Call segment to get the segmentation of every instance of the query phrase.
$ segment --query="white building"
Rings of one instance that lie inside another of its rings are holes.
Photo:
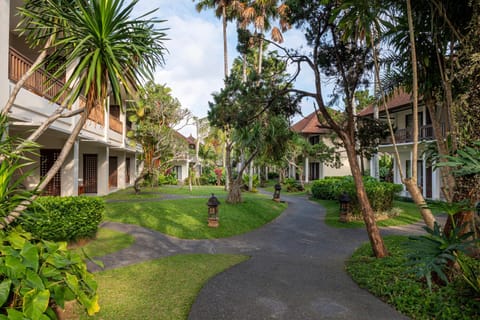
[[[46,194],[66,196],[84,193],[102,195],[132,185],[136,177],[137,167],[136,158],[137,148],[131,146],[126,136],[128,122],[121,106],[108,102],[104,109],[94,110],[87,121],[68,157],[60,170],[45,191]],[[36,57],[36,52],[27,47],[25,43],[14,31],[18,20],[16,7],[23,5],[23,0],[0,0],[0,41],[0,108],[4,107],[16,82],[28,69]],[[9,115],[10,122],[9,129],[10,135],[25,137],[47,119],[58,106],[50,101],[61,86],[62,79],[56,79],[57,85],[46,91],[44,81],[48,74],[39,69],[27,82],[19,94]],[[26,181],[27,187],[35,186],[52,165],[77,121],[78,116],[56,120],[37,142],[41,145],[38,155],[32,155],[35,162],[33,174]],[[78,108],[82,101],[77,101],[73,107]]]
[[[395,138],[398,148],[400,156],[400,164],[404,173],[409,177],[411,176],[411,165],[413,157],[413,107],[411,95],[402,91],[399,91],[387,101],[387,105],[392,123],[395,130]],[[419,138],[418,158],[417,163],[418,167],[417,180],[425,198],[438,200],[442,198],[440,170],[433,170],[432,164],[425,156],[423,151],[427,143],[435,143],[435,138],[431,118],[427,109],[423,104],[419,104],[418,116]],[[394,148],[391,138],[389,137],[381,142],[378,148],[379,154],[394,154]],[[398,165],[394,160],[393,177],[393,183],[402,184]],[[358,115],[364,117],[373,117],[373,105],[359,112]],[[383,107],[380,107],[379,114],[379,119],[386,121],[386,113]],[[403,196],[410,197],[404,186]]]
[[[351,175],[350,167],[346,153],[346,151],[338,149],[340,156],[341,168],[334,168],[324,163],[320,160],[315,158],[306,157],[303,162],[303,169],[304,181],[307,182],[320,179],[330,176],[342,176]],[[331,130],[321,127],[316,113],[313,112],[296,123],[290,129],[299,134],[309,141],[313,145],[322,142],[329,146],[333,147],[334,145],[331,139]],[[290,166],[289,171],[289,177],[296,177],[295,166]]]

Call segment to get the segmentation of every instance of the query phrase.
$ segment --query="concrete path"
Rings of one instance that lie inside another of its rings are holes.
[[[277,219],[261,228],[249,233],[225,239],[207,240],[183,240],[170,237],[138,226],[107,222],[102,226],[131,234],[137,239],[131,247],[101,258],[107,269],[134,264],[143,261],[171,255],[190,253],[224,253],[249,255],[250,259],[229,269],[210,280],[201,291],[191,309],[189,319],[209,320],[218,319],[289,319],[407,319],[392,308],[356,285],[344,270],[344,262],[360,244],[368,240],[365,229],[333,229],[323,223],[325,212],[320,205],[301,197],[281,197],[289,203],[288,209]],[[419,224],[382,230],[382,234],[404,234],[423,233]],[[90,265],[90,270],[95,271],[98,267]]]

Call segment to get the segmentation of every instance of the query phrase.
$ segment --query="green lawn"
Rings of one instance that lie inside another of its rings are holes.
[[[128,247],[133,244],[134,240],[133,236],[128,234],[105,228],[100,228],[97,233],[96,238],[89,242],[85,245],[80,247],[74,245],[73,251],[74,251],[83,256],[85,255],[90,258],[103,256],[120,250]]]
[[[139,194],[135,194],[134,188],[129,188],[117,191],[117,192],[104,196],[104,200],[135,200],[154,199],[159,199],[164,198],[167,194],[191,196],[210,196],[212,192],[217,196],[224,196],[227,194],[223,186],[192,186],[191,192],[188,185],[177,186],[168,186],[153,187],[143,187]]]
[[[380,227],[394,226],[411,224],[420,221],[422,218],[417,206],[413,202],[394,201],[394,207],[400,209],[401,213],[399,215],[386,220],[377,221],[377,225]],[[325,223],[331,227],[342,228],[357,228],[364,227],[364,223],[363,220],[359,221],[353,221],[345,223],[339,221],[339,205],[338,201],[332,200],[325,200],[311,199],[321,204],[326,210]]]
[[[239,255],[216,255],[195,254],[191,255],[178,255],[111,270],[104,271],[94,274],[98,284],[99,301],[101,309],[94,319],[112,320],[121,319],[125,320],[150,319],[154,320],[161,319],[186,319],[193,303],[200,290],[208,279],[232,266],[248,259],[248,257]],[[80,313],[77,308],[71,318],[78,318]],[[92,319],[84,315],[80,315],[80,319]]]
[[[408,246],[401,245],[409,242],[409,238],[402,236],[389,236],[384,238],[385,244],[390,254],[387,258],[375,259],[369,243],[362,245],[347,262],[347,271],[360,286],[390,304],[400,312],[414,319],[435,319],[439,320],[472,319],[479,319],[480,306],[479,302],[475,301],[473,292],[458,275],[448,286],[434,286],[430,292],[425,282],[417,279],[405,264],[406,260],[404,256]],[[478,271],[480,262],[476,260]]]
[[[219,217],[220,227],[211,229],[207,225],[207,204],[208,197],[157,201],[146,201],[112,202],[106,204],[106,220],[139,225],[179,238],[190,239],[203,239],[227,237],[247,232],[260,227],[275,218],[286,208],[286,204],[274,202],[270,198],[259,195],[248,194],[244,196],[243,203],[236,205],[228,205],[220,196]]]

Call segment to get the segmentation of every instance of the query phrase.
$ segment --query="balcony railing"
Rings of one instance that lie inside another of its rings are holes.
[[[413,128],[405,128],[401,129],[397,129],[395,132],[395,137],[396,143],[407,143],[413,141]],[[433,129],[432,125],[419,126],[419,135],[418,137],[419,141],[424,140],[430,141],[436,139]],[[390,136],[381,142],[381,144],[392,144],[392,140]],[[444,136],[444,130],[442,125],[442,136]]]
[[[27,80],[23,86],[26,89],[36,94],[49,100],[52,100],[61,90],[65,82],[59,79],[55,79],[48,73],[44,70],[38,68]],[[34,63],[14,48],[10,47],[9,62],[9,79],[14,82],[19,81],[24,74],[30,69],[33,64]],[[105,125],[105,117],[103,108],[99,107],[95,107],[90,113],[88,117],[91,120],[101,125]],[[123,124],[119,119],[110,115],[110,129],[121,134],[123,130]],[[85,97],[80,97],[80,107],[84,107],[86,103]],[[59,101],[62,101],[62,96]]]
[[[33,92],[38,95],[44,97],[49,100],[52,100],[61,90],[64,84],[64,82],[58,79],[55,79],[44,70],[38,68],[31,77],[29,77],[23,86],[26,89]],[[33,64],[30,60],[15,49],[10,47],[9,62],[9,79],[14,82],[19,81],[24,74],[30,69]]]
[[[111,115],[109,115],[109,125],[110,129],[120,134],[122,134],[123,130],[123,123],[117,118]]]

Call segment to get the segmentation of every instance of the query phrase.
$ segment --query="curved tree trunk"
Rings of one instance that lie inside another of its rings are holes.
[[[363,218],[366,226],[367,232],[375,257],[380,258],[386,257],[388,253],[375,220],[374,212],[371,206],[365,190],[365,186],[364,186],[361,173],[357,159],[354,144],[346,138],[343,139],[350,166],[356,189],[356,194],[360,205]]]

